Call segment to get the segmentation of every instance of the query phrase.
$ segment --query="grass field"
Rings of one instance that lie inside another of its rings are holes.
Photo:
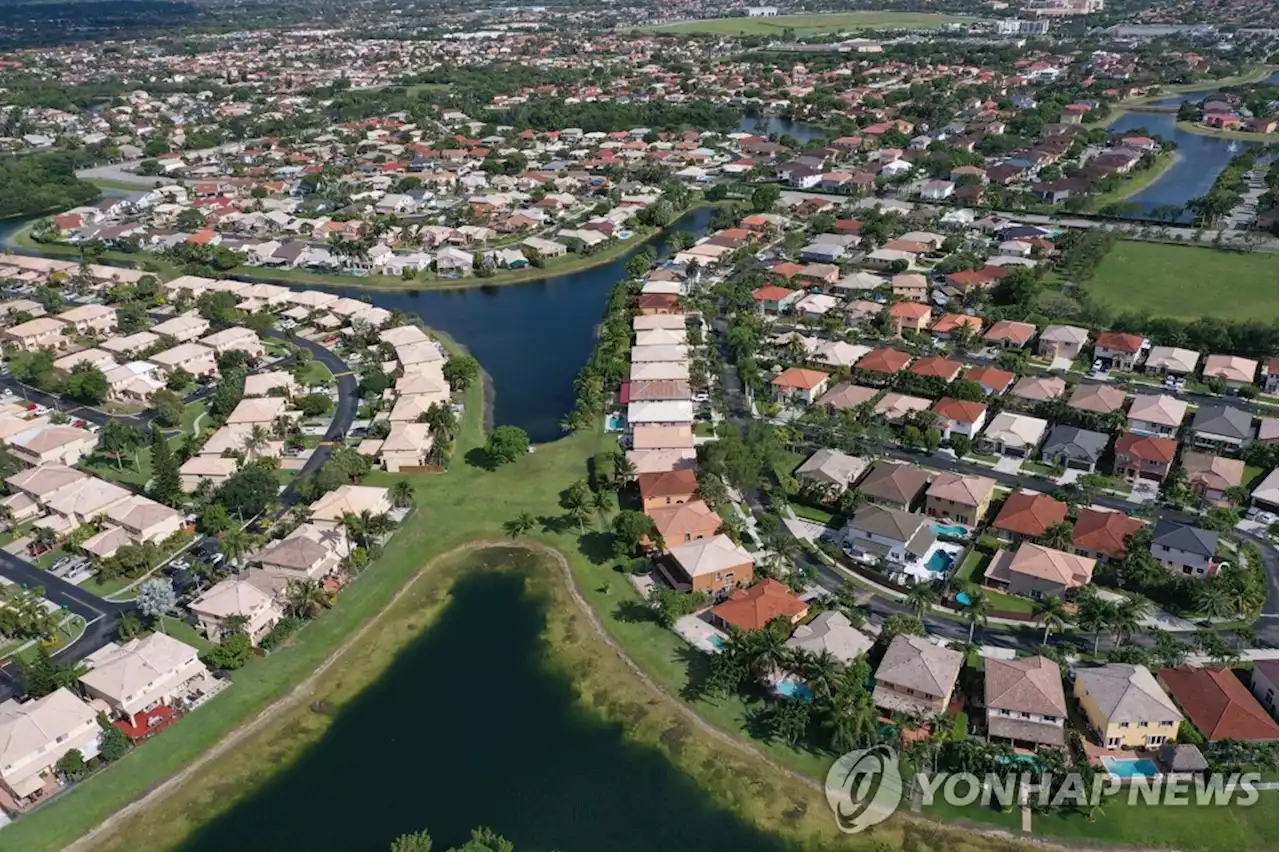
[[[652,26],[645,29],[655,32],[673,34],[748,35],[780,36],[787,29],[801,35],[864,29],[939,29],[945,23],[968,20],[964,17],[939,14],[921,13],[867,11],[838,13],[749,18],[745,17],[715,18]]]
[[[1132,241],[1118,242],[1102,261],[1088,287],[1094,297],[1115,311],[1133,311],[1185,320],[1208,317],[1242,321],[1274,318],[1278,312],[1276,259],[1273,254],[1262,252],[1237,253],[1204,247],[1194,247]]]
[[[1096,211],[1108,205],[1127,200],[1155,183],[1165,172],[1182,158],[1176,151],[1165,151],[1157,155],[1153,164],[1150,168],[1136,172],[1122,181],[1116,189],[1090,198],[1089,209]]]

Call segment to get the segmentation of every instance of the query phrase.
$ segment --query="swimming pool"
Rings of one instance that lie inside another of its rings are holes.
[[[1121,758],[1103,757],[1103,764],[1112,777],[1123,780],[1131,780],[1138,777],[1149,778],[1155,778],[1161,774],[1159,768],[1152,760],[1144,758]]]
[[[778,681],[774,689],[780,694],[789,698],[796,698],[806,702],[812,701],[813,697],[813,693],[808,685],[800,681],[788,677]]]
[[[958,604],[965,606],[971,605],[972,601],[969,595],[965,592],[958,592],[955,597]]]
[[[931,554],[927,563],[926,567],[929,572],[935,574],[944,574],[950,571],[954,559],[953,555],[942,549],[938,549]]]
[[[967,527],[960,525],[933,524],[932,529],[936,534],[956,538],[962,538],[968,536],[970,532]]]
[[[612,432],[621,432],[625,427],[625,415],[619,412],[615,412],[608,415],[606,419],[606,430]]]
[[[717,635],[712,635],[708,641],[711,646],[718,650],[724,650],[727,646],[726,641],[724,637]]]

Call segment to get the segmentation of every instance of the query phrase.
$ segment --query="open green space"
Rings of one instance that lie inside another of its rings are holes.
[[[1179,161],[1181,155],[1175,151],[1163,151],[1155,156],[1155,162],[1148,168],[1137,171],[1125,177],[1116,188],[1108,192],[1089,198],[1089,209],[1093,211],[1101,210],[1109,205],[1120,203],[1136,195],[1154,184],[1165,172]]]
[[[930,13],[859,11],[828,14],[788,15],[772,17],[741,17],[713,18],[650,26],[646,30],[667,34],[754,35],[780,35],[788,29],[800,35],[863,29],[938,29],[946,23],[970,20],[966,17]]]
[[[329,385],[333,379],[333,374],[325,364],[316,360],[308,361],[300,376],[300,383],[308,387],[315,385]]]
[[[1093,297],[1119,313],[1129,311],[1186,320],[1208,317],[1242,321],[1275,317],[1280,309],[1277,293],[1276,256],[1265,252],[1236,252],[1217,249],[1120,240],[1102,260],[1088,286]]]

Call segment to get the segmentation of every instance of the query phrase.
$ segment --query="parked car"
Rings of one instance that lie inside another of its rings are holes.
[[[55,561],[50,567],[50,572],[55,574],[70,564],[72,560],[72,558],[68,556],[64,556]]]

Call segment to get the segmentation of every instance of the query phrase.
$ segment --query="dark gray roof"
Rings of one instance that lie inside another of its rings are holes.
[[[1043,455],[1064,455],[1069,458],[1096,462],[1107,448],[1110,438],[1107,434],[1081,429],[1064,424],[1054,427],[1042,449]]]
[[[1210,405],[1202,407],[1197,411],[1192,423],[1193,431],[1243,439],[1251,438],[1253,434],[1253,415],[1240,409],[1223,406]]]
[[[929,522],[929,518],[923,514],[911,513],[873,504],[867,504],[857,509],[850,522],[851,526],[861,531],[895,541],[907,542],[918,532],[921,527]]]
[[[1211,557],[1215,553],[1219,535],[1215,532],[1178,523],[1168,519],[1162,519],[1157,524],[1153,533],[1152,542],[1153,546],[1158,544],[1185,552]]]

